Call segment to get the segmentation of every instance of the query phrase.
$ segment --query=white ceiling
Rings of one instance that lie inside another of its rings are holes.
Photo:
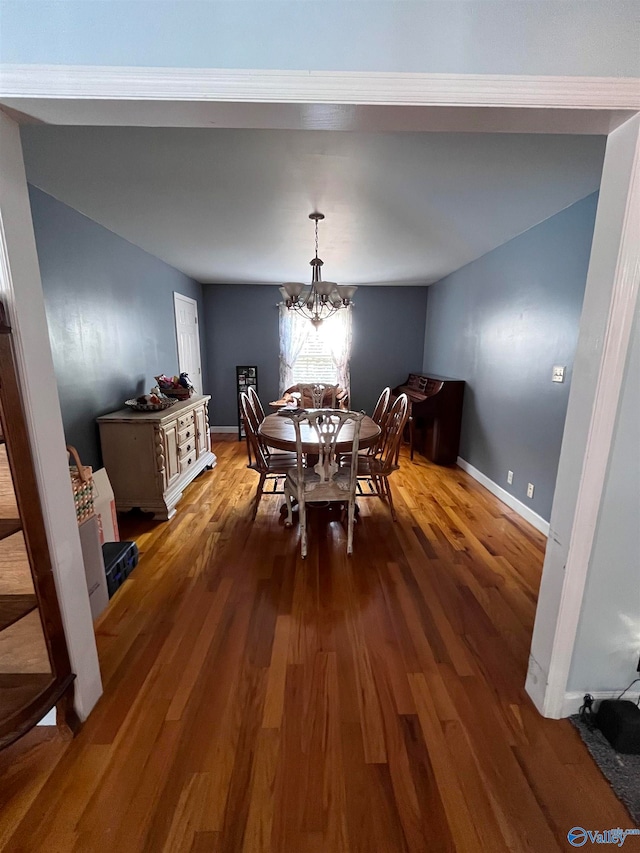
[[[434,282],[598,189],[606,138],[597,136],[393,132],[373,133],[336,131],[197,128],[69,127],[26,125],[22,133],[28,181],[111,230],[201,282],[270,283],[309,279],[314,227],[307,215],[317,209],[327,217],[320,225],[320,251],[325,279],[357,284],[421,284]]]

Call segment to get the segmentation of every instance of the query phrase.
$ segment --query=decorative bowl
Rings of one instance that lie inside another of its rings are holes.
[[[149,403],[140,403],[135,399],[131,399],[124,402],[126,406],[136,411],[146,412],[161,411],[174,405],[178,401],[174,399],[163,398],[159,404]]]

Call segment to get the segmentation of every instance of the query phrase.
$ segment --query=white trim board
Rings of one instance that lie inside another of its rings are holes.
[[[457,461],[457,465],[481,484],[490,492],[522,517],[535,528],[544,535],[548,537],[549,531],[549,523],[536,513],[504,489],[489,478],[479,470],[462,458],[458,456]]]
[[[52,568],[72,669],[76,676],[74,684],[74,705],[81,719],[85,720],[102,693],[102,686],[82,553],[72,494],[69,485],[68,462],[61,411],[52,357],[18,125],[0,111],[0,289],[9,317],[16,354],[16,366],[22,390],[22,400],[51,558]]]
[[[630,78],[593,78],[409,73],[276,71],[187,68],[120,67],[0,64],[0,105],[16,112],[14,118],[59,125],[102,126],[256,128],[382,132],[419,131],[433,132],[607,134],[630,117],[640,106],[639,91]]]
[[[373,104],[505,107],[578,108],[613,110],[640,110],[640,92],[635,78],[612,78],[388,72],[350,72],[289,70],[183,68],[16,64],[5,64],[0,67],[0,98],[136,99],[168,101],[173,100],[335,104]]]
[[[586,690],[581,692],[575,691],[567,692],[565,695],[562,710],[561,717],[567,717],[577,713],[582,705],[584,694],[589,693],[597,703],[604,699],[618,699],[623,688],[619,690],[615,691],[597,691],[595,692]],[[628,691],[622,698],[627,699],[633,702],[637,702],[640,696],[640,691]]]
[[[545,717],[560,717],[572,660],[604,489],[633,321],[637,306],[639,285],[640,245],[636,237],[640,230],[640,114],[608,135],[595,227],[556,486],[532,640],[529,672],[526,688]],[[544,689],[544,701],[539,705],[541,684]]]
[[[238,433],[238,426],[210,426],[210,434],[219,433]]]

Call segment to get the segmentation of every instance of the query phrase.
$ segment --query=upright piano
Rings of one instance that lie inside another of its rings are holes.
[[[407,395],[410,405],[409,436],[411,456],[412,460],[414,447],[430,460],[439,465],[455,465],[458,456],[461,426],[463,398],[465,381],[414,373],[410,373],[405,383],[394,388],[392,394],[394,398],[403,393]]]

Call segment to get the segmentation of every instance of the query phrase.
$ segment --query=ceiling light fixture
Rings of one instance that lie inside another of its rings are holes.
[[[315,221],[315,256],[310,262],[312,269],[312,278],[309,286],[299,282],[286,282],[279,288],[288,309],[293,310],[310,320],[317,330],[324,320],[342,308],[348,307],[352,302],[352,298],[358,287],[339,285],[334,282],[323,281],[321,275],[321,269],[323,262],[318,256],[318,222],[324,219],[324,214],[316,212],[309,215],[309,218]]]

